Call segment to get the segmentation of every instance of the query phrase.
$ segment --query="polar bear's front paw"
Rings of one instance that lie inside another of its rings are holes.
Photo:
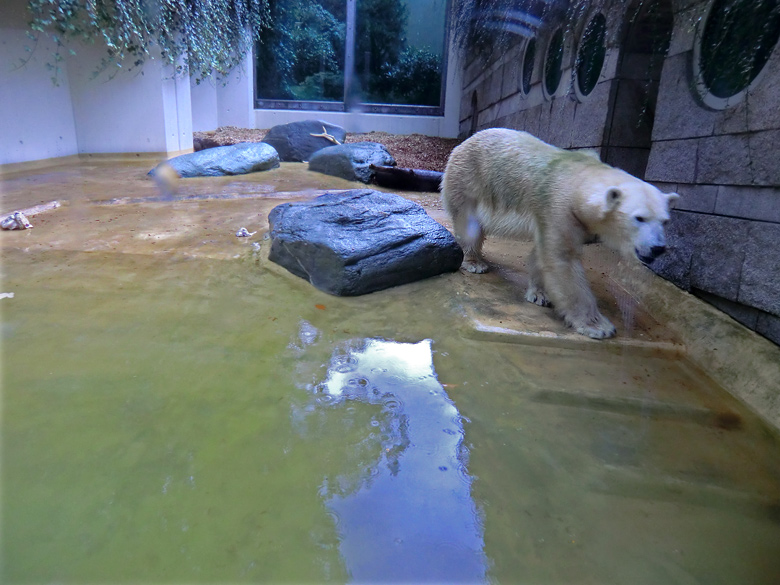
[[[604,339],[613,337],[616,333],[616,330],[614,326],[607,318],[600,314],[592,321],[583,323],[573,323],[573,326],[578,333],[596,339]]]
[[[529,287],[526,292],[525,297],[527,301],[538,305],[544,307],[552,307],[553,305],[551,301],[547,298],[543,290],[539,288],[533,287]]]
[[[489,271],[489,265],[482,260],[478,258],[472,257],[466,257],[463,261],[461,267],[465,270],[472,273],[479,274],[485,273]]]

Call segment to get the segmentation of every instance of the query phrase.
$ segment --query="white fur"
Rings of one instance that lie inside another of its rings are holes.
[[[528,260],[530,283],[525,299],[543,306],[554,305],[567,324],[583,334],[595,338],[612,337],[616,329],[598,310],[595,299],[585,278],[581,257],[583,243],[595,235],[626,258],[636,255],[649,262],[665,247],[663,224],[669,219],[668,202],[678,194],[666,194],[649,184],[599,161],[593,152],[566,151],[547,144],[525,132],[496,128],[479,132],[454,149],[450,156],[442,182],[443,203],[453,220],[455,234],[464,249],[463,269],[478,273],[489,269],[480,253],[486,235],[510,237],[533,235],[535,246]]]

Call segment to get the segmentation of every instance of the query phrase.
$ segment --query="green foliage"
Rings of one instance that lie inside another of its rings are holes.
[[[342,0],[271,0],[271,19],[273,23],[257,50],[257,78],[258,96],[263,99],[343,101],[344,95],[346,28],[346,2]],[[405,35],[408,18],[407,4],[401,0],[359,0],[357,4],[357,27],[355,43],[356,65],[363,100],[381,103],[439,105],[441,89],[441,59],[430,51],[409,47]]]
[[[372,75],[380,75],[383,67],[391,66],[397,63],[406,45],[405,31],[408,17],[406,6],[398,0],[359,0],[357,17],[358,23],[357,53],[359,64],[364,55],[369,55],[368,73]]]
[[[273,2],[271,12],[272,28],[265,37],[262,45],[258,47],[258,92],[261,97],[273,99],[330,99],[339,100],[343,98],[343,80],[345,24],[319,3],[306,0],[285,0]],[[332,86],[341,74],[341,87],[337,90]]]
[[[60,73],[59,65],[67,42],[77,40],[92,43],[101,40],[107,45],[107,53],[95,75],[110,67],[140,67],[150,58],[152,47],[158,47],[164,63],[173,66],[177,73],[189,73],[199,80],[212,74],[225,75],[238,64],[270,24],[269,0],[29,0],[28,7],[31,16],[30,27],[35,33],[48,35],[56,45],[52,67],[55,81]]]
[[[441,59],[430,51],[407,46],[395,64],[385,63],[377,80],[375,89],[388,103],[438,106],[440,102],[441,90]]]
[[[299,100],[320,101],[339,101],[343,98],[344,90],[344,77],[342,73],[324,72],[319,72],[306,77],[303,83],[297,86],[291,87],[291,91],[295,99]]]

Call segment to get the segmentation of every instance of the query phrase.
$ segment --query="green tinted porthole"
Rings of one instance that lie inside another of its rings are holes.
[[[523,57],[521,76],[521,90],[524,95],[528,95],[531,90],[531,86],[536,54],[536,38],[528,39]]]
[[[546,97],[553,97],[558,89],[562,78],[562,70],[564,51],[564,38],[562,29],[558,29],[552,36],[548,46],[545,58],[544,71],[544,87],[546,91]]]
[[[605,39],[606,35],[606,18],[599,12],[590,21],[586,27],[582,37],[577,55],[576,70],[576,87],[581,98],[589,95],[593,90],[598,82],[604,62],[606,53]]]
[[[773,50],[780,38],[780,2],[776,0],[713,0],[706,16],[697,33],[697,38],[694,48],[694,64],[696,88],[699,96],[706,105],[716,109],[722,109],[741,101],[749,87],[754,83],[768,61]]]

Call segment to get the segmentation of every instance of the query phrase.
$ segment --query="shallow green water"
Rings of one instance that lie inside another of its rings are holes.
[[[466,340],[458,334],[457,298],[448,276],[358,298],[330,298],[299,279],[265,268],[250,255],[230,262],[143,255],[5,250],[3,291],[14,291],[13,299],[2,299],[2,582],[205,582],[490,581],[510,583],[776,583],[780,570],[780,458],[774,438],[742,410],[739,425],[710,424],[706,408],[718,408],[720,396],[684,364],[661,357],[601,354]],[[608,395],[613,389],[638,398],[635,403],[578,401],[572,391]],[[657,400],[670,391],[684,397],[681,409],[658,408]]]

